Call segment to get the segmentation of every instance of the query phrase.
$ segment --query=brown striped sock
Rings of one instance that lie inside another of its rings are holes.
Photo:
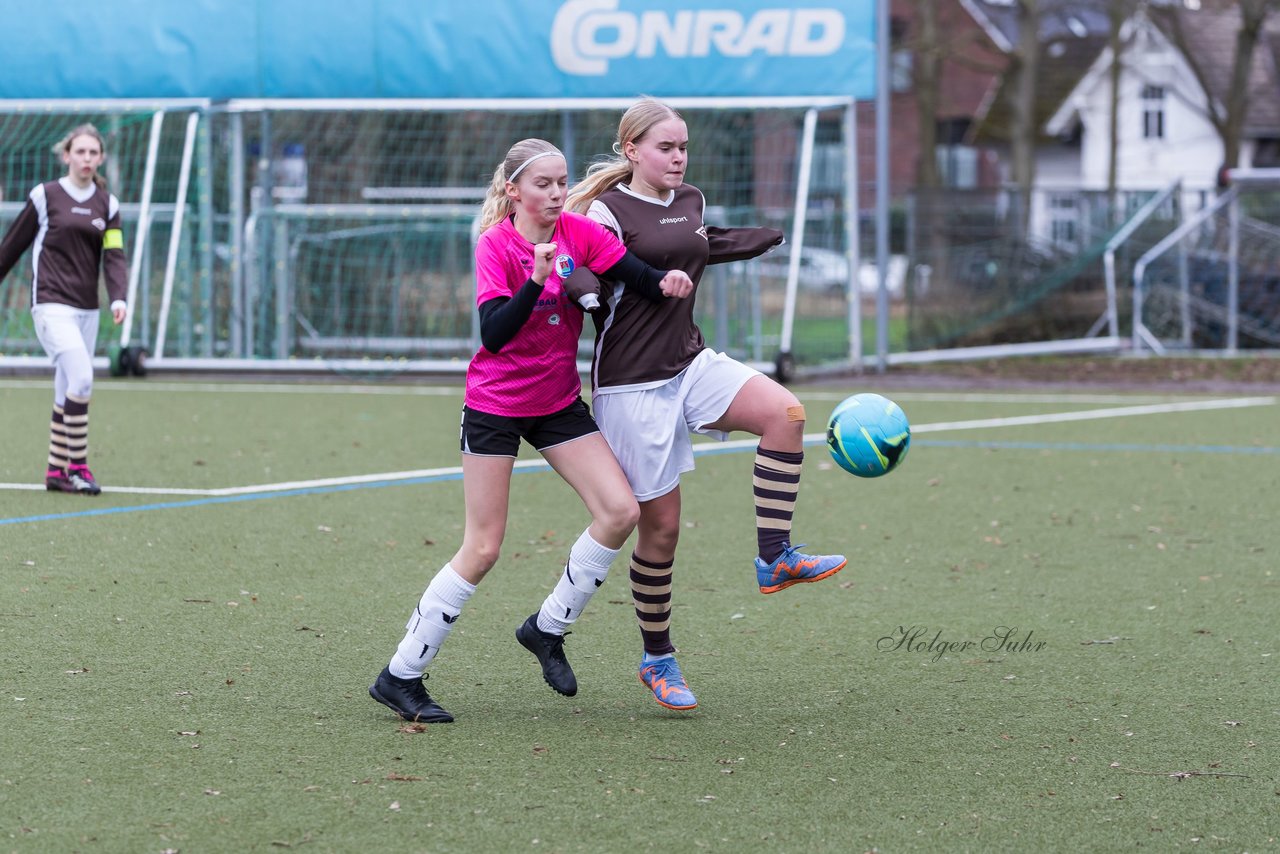
[[[672,603],[672,569],[674,561],[658,562],[647,561],[632,553],[630,563],[630,579],[634,606],[642,637],[645,652],[654,656],[674,653],[675,649],[670,638],[670,619]]]
[[[50,439],[48,457],[48,469],[56,469],[65,470],[68,465],[67,437],[64,419],[64,412],[63,407],[55,404],[52,413],[50,428]]]
[[[63,409],[68,467],[87,465],[88,431],[89,417],[88,413],[89,399],[81,399],[68,395]]]
[[[758,445],[755,458],[753,484],[759,557],[769,563],[776,560],[790,540],[792,524],[803,460],[803,451],[794,453],[769,450]]]

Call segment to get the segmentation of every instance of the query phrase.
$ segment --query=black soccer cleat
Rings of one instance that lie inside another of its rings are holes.
[[[385,666],[369,690],[371,697],[391,709],[403,720],[420,723],[447,723],[455,721],[453,716],[432,699],[426,690],[421,679],[401,679],[391,674]]]
[[[98,495],[102,491],[87,466],[74,466],[69,469],[55,468],[48,468],[46,475],[46,490],[88,495]]]
[[[563,648],[564,636],[542,632],[537,626],[537,613],[528,618],[516,631],[516,637],[520,644],[534,654],[540,663],[545,681],[556,691],[565,696],[574,696],[577,691],[577,684],[575,675],[565,656]]]

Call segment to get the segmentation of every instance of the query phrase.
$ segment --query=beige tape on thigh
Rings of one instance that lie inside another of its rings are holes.
[[[805,409],[803,405],[787,406],[786,412],[787,420],[791,422],[798,421],[806,421]]]

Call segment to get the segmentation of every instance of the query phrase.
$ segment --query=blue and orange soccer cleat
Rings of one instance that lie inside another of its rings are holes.
[[[669,656],[655,660],[642,659],[638,674],[640,681],[653,692],[656,702],[667,708],[675,710],[689,710],[697,707],[697,701],[686,682],[674,657]]]
[[[815,582],[826,578],[838,572],[846,566],[848,560],[842,555],[808,555],[799,551],[805,544],[795,546],[787,545],[777,559],[771,563],[767,563],[758,557],[754,559],[760,591],[765,594],[771,594],[798,583]]]

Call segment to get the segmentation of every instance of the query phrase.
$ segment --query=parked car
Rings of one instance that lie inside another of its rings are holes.
[[[843,294],[849,279],[847,258],[843,253],[816,247],[805,247],[801,254],[797,282],[798,289],[803,292],[827,294]],[[762,256],[758,262],[761,276],[786,282],[789,270],[791,247],[785,244]],[[907,266],[905,256],[893,254],[890,258],[887,279],[890,294],[896,297],[902,295]],[[859,286],[863,294],[875,294],[880,284],[875,263],[864,258],[859,269]]]
[[[801,291],[824,293],[842,293],[849,278],[847,258],[841,253],[826,249],[805,247],[801,253],[797,283]],[[785,244],[759,258],[761,276],[786,282],[791,258],[791,247]]]

